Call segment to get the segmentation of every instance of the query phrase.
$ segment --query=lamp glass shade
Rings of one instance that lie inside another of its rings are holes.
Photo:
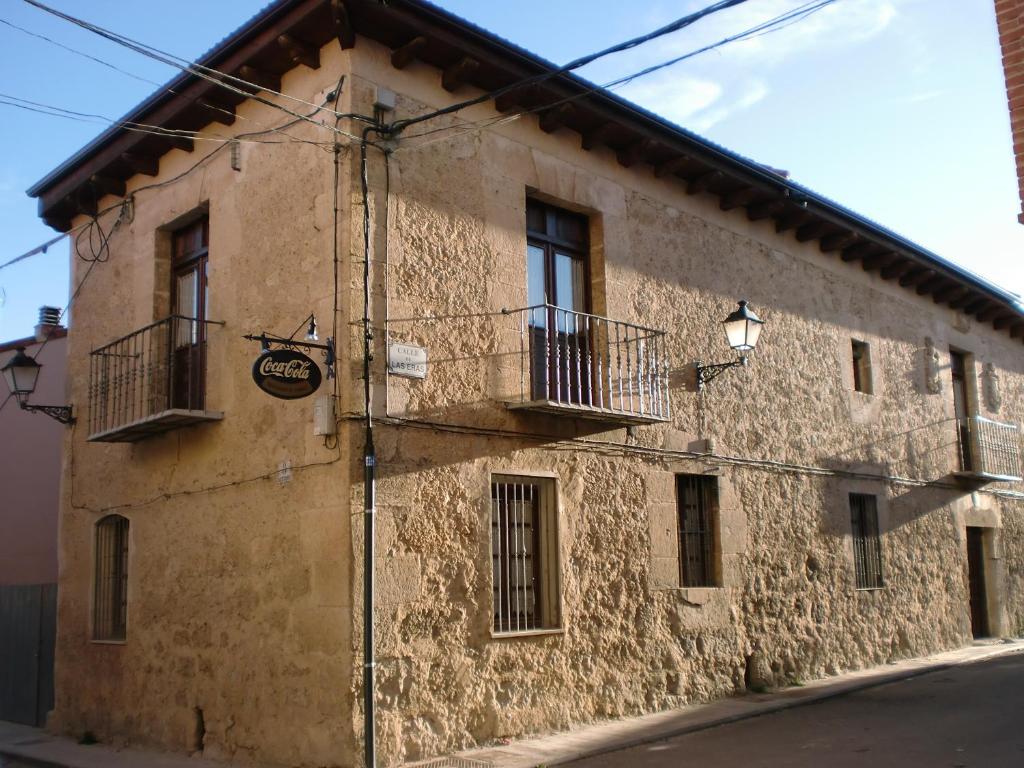
[[[26,355],[23,347],[19,347],[15,355],[0,369],[11,393],[18,397],[30,395],[35,389],[41,365],[32,358]]]
[[[738,309],[733,312],[725,319],[724,324],[728,342],[731,348],[741,353],[749,352],[755,348],[764,323],[748,308],[746,301],[740,301]]]

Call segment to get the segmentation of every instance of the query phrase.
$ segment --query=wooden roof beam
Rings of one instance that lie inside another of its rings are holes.
[[[976,296],[978,297],[963,306],[963,310],[964,314],[973,314],[984,308],[985,306],[991,304],[990,299],[984,296]]]
[[[869,242],[861,242],[859,236],[855,236],[852,241],[833,240],[826,244],[825,241],[835,236],[830,236],[822,239],[821,250],[826,253],[836,249],[837,244],[841,249],[840,258],[842,261],[847,263],[867,258],[875,251],[877,247],[875,243]]]
[[[286,33],[278,36],[277,43],[287,54],[293,63],[304,65],[311,69],[318,69],[320,65],[319,54],[319,49]]]
[[[604,144],[608,138],[615,130],[617,124],[610,122],[606,122],[592,130],[581,134],[581,147],[585,150],[592,150],[599,145]]]
[[[947,275],[940,274],[923,281],[918,284],[916,290],[917,294],[923,296],[932,292],[939,288],[945,287],[950,281]]]
[[[1011,338],[1024,337],[1024,322],[1019,322],[1011,326],[1010,333]]]
[[[648,139],[642,139],[616,151],[617,159],[620,165],[627,168],[631,167],[640,161],[644,159],[645,155],[656,146],[654,142]]]
[[[949,301],[949,306],[953,309],[960,309],[964,308],[968,305],[977,300],[979,295],[972,288],[966,288],[963,294]]]
[[[123,197],[126,192],[126,184],[124,180],[106,176],[94,175],[90,178],[90,182],[98,197],[105,195],[113,195],[119,197]]]
[[[719,206],[722,211],[729,211],[742,206],[752,201],[759,190],[755,187],[749,186],[742,186],[734,190],[726,193],[721,197]]]
[[[1005,306],[994,304],[977,312],[977,317],[980,322],[988,322],[1003,313],[1009,311]]]
[[[259,88],[259,90],[280,92],[281,80],[280,76],[259,69],[247,64],[240,67],[236,76]]]
[[[562,127],[572,118],[575,113],[575,109],[572,105],[567,103],[544,111],[539,115],[539,126],[542,131],[546,133],[551,133]]]
[[[355,30],[352,24],[349,12],[344,0],[331,0],[330,4],[332,16],[336,32],[336,36],[342,49],[352,49],[355,45],[356,39]]]
[[[822,237],[833,225],[829,222],[819,220],[802,225],[797,228],[795,236],[799,242],[807,242]]]
[[[781,216],[776,220],[775,228],[777,233],[782,233],[788,230],[801,225],[807,219],[810,214],[804,209],[800,208],[787,215]]]
[[[159,158],[152,156],[126,152],[121,155],[121,160],[135,173],[153,177],[159,174]]]
[[[939,304],[948,302],[952,305],[951,300],[968,295],[971,290],[967,287],[953,282],[933,292],[933,300]]]
[[[417,59],[421,51],[426,47],[428,40],[427,36],[420,35],[411,39],[409,42],[393,51],[391,57],[391,63],[394,68],[401,70],[405,68],[415,60]]]
[[[194,151],[194,140],[189,136],[177,134],[160,134],[160,138],[171,148],[190,153]]]
[[[905,274],[917,268],[917,263],[911,260],[898,257],[880,270],[880,276],[884,279],[889,280],[902,277]]]
[[[480,62],[472,57],[464,56],[459,61],[443,70],[442,77],[442,87],[449,92],[453,92],[459,89],[463,85],[468,83],[474,74],[479,68]]]
[[[753,203],[747,206],[747,216],[750,221],[757,221],[768,218],[777,213],[781,212],[786,207],[786,200],[782,198],[777,198]]]
[[[692,159],[686,154],[679,154],[663,162],[656,164],[654,172],[656,177],[661,178],[673,174]]]
[[[695,177],[688,181],[686,191],[687,195],[695,195],[709,190],[710,186],[725,176],[719,170],[711,170]]]
[[[1002,330],[1009,327],[1020,319],[1016,313],[1008,312],[994,317],[993,326],[995,330]]]
[[[530,85],[515,88],[499,95],[495,99],[495,109],[500,112],[504,113],[520,107],[530,108],[536,100],[536,90],[535,86]]]
[[[82,214],[95,217],[98,213],[98,202],[99,196],[88,183],[79,188],[73,196],[71,203],[74,211],[78,214]]]
[[[234,124],[236,119],[234,107],[221,105],[207,100],[197,100],[196,104],[202,108],[204,114],[209,121],[218,123],[226,126],[230,126]]]
[[[869,254],[862,257],[862,267],[865,271],[870,272],[877,269],[883,269],[892,263],[898,257],[892,252],[884,249],[883,251]]]
[[[903,287],[911,287],[931,278],[935,275],[934,271],[925,267],[918,267],[905,272],[899,279],[899,284]]]

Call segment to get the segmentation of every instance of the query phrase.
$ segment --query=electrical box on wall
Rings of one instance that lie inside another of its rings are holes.
[[[337,434],[337,423],[335,415],[334,402],[334,397],[330,394],[322,394],[314,400],[313,416],[314,436],[331,436]]]

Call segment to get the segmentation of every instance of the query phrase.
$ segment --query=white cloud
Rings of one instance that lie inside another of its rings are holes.
[[[626,98],[674,122],[685,125],[690,118],[719,101],[723,91],[722,86],[714,81],[691,76],[672,73],[666,75],[638,80],[621,89],[619,93]]]
[[[763,82],[753,81],[747,85],[743,91],[723,104],[720,104],[697,115],[692,125],[692,129],[700,133],[706,132],[714,126],[730,117],[736,113],[744,111],[764,99],[769,94],[769,89]]]

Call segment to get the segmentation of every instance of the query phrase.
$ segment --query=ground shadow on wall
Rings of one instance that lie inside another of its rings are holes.
[[[923,485],[898,485],[890,495],[892,466],[884,463],[855,464],[830,458],[822,466],[841,473],[829,479],[824,500],[825,511],[820,520],[819,530],[823,535],[836,538],[848,537],[851,531],[849,493],[873,493],[884,499],[886,512],[881,518],[884,533],[909,525],[930,515],[948,509],[950,505],[971,491],[958,485],[954,476],[949,474],[928,481]],[[855,472],[856,476],[845,473]]]

